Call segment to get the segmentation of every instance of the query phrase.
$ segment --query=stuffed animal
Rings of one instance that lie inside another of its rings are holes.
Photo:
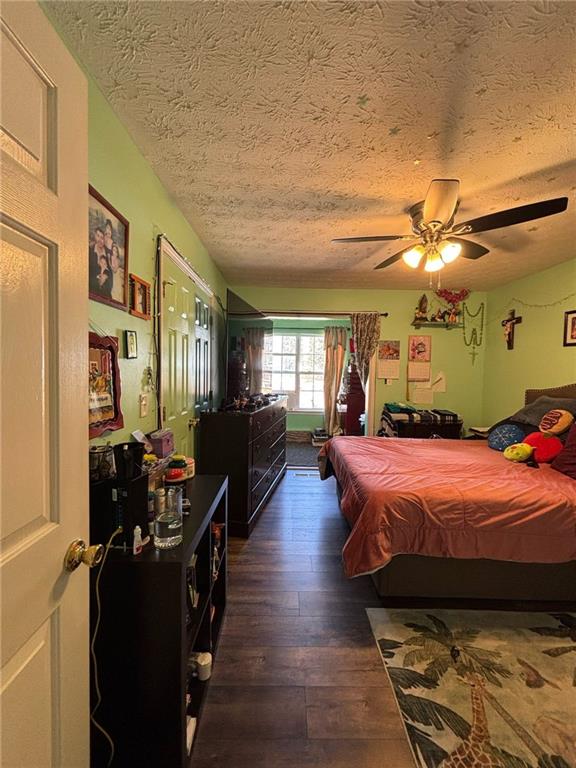
[[[561,441],[558,437],[540,432],[532,432],[524,438],[524,443],[534,448],[533,457],[537,462],[548,463],[553,461],[563,449],[563,445]]]
[[[523,462],[527,461],[531,458],[534,451],[534,447],[526,443],[516,443],[504,449],[503,454],[506,459],[515,462]]]

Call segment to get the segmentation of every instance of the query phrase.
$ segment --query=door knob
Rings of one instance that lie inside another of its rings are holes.
[[[102,561],[104,553],[104,546],[100,544],[97,545],[87,546],[83,540],[77,539],[72,542],[68,548],[64,560],[64,566],[67,571],[72,572],[82,563],[86,564],[90,568],[94,567]]]

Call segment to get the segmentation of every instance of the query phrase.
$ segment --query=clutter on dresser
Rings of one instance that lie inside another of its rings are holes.
[[[195,460],[182,454],[170,453],[163,458],[148,449],[163,452],[174,443],[171,430],[162,430],[147,437],[141,432],[134,432],[135,441],[113,445],[91,446],[89,450],[90,484],[90,514],[91,540],[107,541],[113,536],[112,546],[123,549],[127,555],[138,556],[152,540],[155,548],[160,550],[178,547],[182,540],[183,517],[189,514],[191,505],[186,495],[187,484],[195,475]]]

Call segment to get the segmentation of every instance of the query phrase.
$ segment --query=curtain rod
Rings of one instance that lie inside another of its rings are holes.
[[[327,311],[325,312],[321,310],[315,312],[311,312],[291,310],[259,310],[270,319],[275,319],[269,315],[274,315],[306,318],[307,317],[345,317],[349,318],[352,312],[348,311]],[[380,317],[389,317],[388,311],[383,313],[379,313]]]

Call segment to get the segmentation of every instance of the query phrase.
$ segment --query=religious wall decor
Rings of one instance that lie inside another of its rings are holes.
[[[514,309],[510,309],[507,318],[501,321],[501,324],[504,329],[504,335],[508,350],[514,350],[514,344],[515,326],[523,321],[521,316],[517,317]]]
[[[471,348],[469,354],[474,365],[477,354],[477,348],[481,346],[483,341],[484,326],[485,306],[484,301],[480,304],[476,312],[471,312],[464,300],[462,307],[462,326],[464,343],[466,347]]]
[[[434,317],[435,321],[442,321],[452,325],[456,325],[460,322],[462,313],[460,304],[468,298],[470,294],[470,290],[465,288],[457,290],[444,288],[440,288],[435,291],[436,295],[448,305],[448,310],[439,310]]]
[[[98,437],[105,432],[121,429],[124,425],[124,420],[120,405],[121,399],[121,392],[120,375],[118,363],[118,341],[117,337],[103,336],[90,332],[89,341],[89,438]]]

